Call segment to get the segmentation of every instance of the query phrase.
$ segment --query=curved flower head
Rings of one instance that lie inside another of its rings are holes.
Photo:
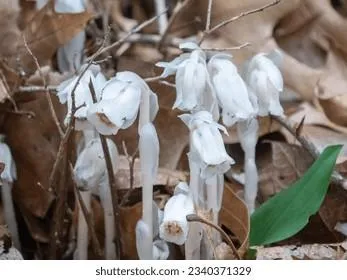
[[[234,161],[226,152],[222,136],[219,130],[222,130],[226,135],[227,133],[225,127],[213,121],[211,113],[205,111],[201,111],[194,114],[186,114],[179,116],[188,127],[190,130],[190,136],[191,150],[188,156],[192,160],[198,162],[200,165],[202,178],[206,179],[217,174],[222,174],[226,172],[234,162]]]
[[[79,155],[77,159],[76,163],[74,167],[74,178],[77,185],[81,190],[89,190],[96,187],[100,185],[103,180],[107,179],[107,169],[101,142],[99,138],[96,138],[89,141]],[[115,173],[117,166],[119,156],[117,148],[115,144],[111,139],[107,139],[107,145],[110,152],[111,159],[113,167]]]
[[[1,180],[7,181],[9,183],[13,183],[13,181],[17,179],[17,173],[15,164],[9,147],[6,143],[3,142],[4,138],[4,135],[0,135],[0,162],[4,163],[4,169],[0,176]]]
[[[184,244],[187,238],[189,226],[185,216],[195,213],[193,201],[189,192],[189,189],[186,183],[181,183],[175,188],[179,187],[179,191],[176,192],[167,202],[164,209],[164,213],[163,222],[161,223],[159,231],[160,237],[168,242],[174,243],[178,245]],[[181,190],[185,189],[185,191]]]
[[[208,70],[211,76],[211,81],[213,86],[220,106],[222,110],[223,123],[227,126],[231,126],[240,120],[246,120],[256,115],[256,111],[251,102],[249,96],[246,84],[238,73],[237,68],[232,62],[229,55],[221,54],[217,54],[212,57],[208,63]]]
[[[104,87],[101,93],[101,101],[88,107],[87,118],[95,127],[99,133],[106,135],[116,134],[119,129],[126,129],[134,123],[137,117],[141,101],[142,96],[149,94],[151,101],[152,99],[151,106],[152,105],[150,110],[151,118],[154,118],[158,110],[158,105],[156,95],[151,91],[147,85],[139,76],[134,73],[126,71],[118,73],[115,77],[109,80]]]
[[[245,79],[250,89],[256,96],[258,100],[259,111],[258,113],[261,117],[269,114],[278,115],[278,116],[283,115],[283,109],[280,103],[279,95],[283,90],[283,80],[282,75],[280,71],[274,62],[270,59],[271,55],[268,56],[264,54],[257,54],[246,64],[244,72]]]

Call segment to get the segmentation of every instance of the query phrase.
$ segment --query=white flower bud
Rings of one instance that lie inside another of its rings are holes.
[[[162,224],[160,226],[159,233],[161,238],[167,241],[180,245],[184,244],[187,238],[189,226],[187,221],[186,216],[194,213],[194,206],[193,201],[189,193],[184,192],[180,186],[179,189],[168,201],[165,206],[164,211],[164,215]]]
[[[270,114],[277,115],[283,115],[283,109],[280,103],[279,95],[283,90],[283,80],[282,75],[276,64],[269,59],[266,55],[262,54],[258,54],[251,59],[246,65],[244,73],[245,79],[252,92],[257,96],[259,109],[258,115],[263,116]]]
[[[107,171],[106,164],[102,147],[101,142],[99,138],[96,138],[89,141],[78,157],[74,169],[74,178],[78,187],[83,190],[89,190],[98,187],[101,182],[105,179],[107,175]],[[119,156],[117,148],[113,141],[107,138],[107,145],[110,152],[111,159],[114,170],[114,174],[116,172],[117,164]]]

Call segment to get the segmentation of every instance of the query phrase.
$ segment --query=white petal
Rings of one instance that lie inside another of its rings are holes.
[[[160,62],[156,63],[156,66],[159,67],[164,68],[164,70],[162,74],[161,75],[162,78],[165,78],[171,75],[175,74],[180,64],[186,60],[188,57],[189,59],[189,54],[183,54],[178,57],[177,57],[170,62]]]
[[[166,204],[164,210],[164,217],[163,222],[160,226],[160,238],[178,245],[182,245],[186,241],[188,233],[188,223],[186,219],[186,216],[194,213],[194,207],[192,199],[188,196],[183,194],[179,194],[171,197]]]
[[[95,129],[101,134],[106,135],[116,135],[120,127],[117,126],[110,121],[106,115],[102,113],[98,110],[98,104],[94,104],[88,107],[87,118],[90,123],[94,125]]]
[[[121,93],[118,97],[110,100],[102,100],[97,104],[98,112],[105,114],[110,121],[115,125],[123,129],[127,128],[133,124],[137,116],[139,108],[141,96],[141,93],[139,89],[134,87],[128,87],[125,92]]]
[[[101,99],[104,100],[117,98],[125,91],[128,86],[129,88],[129,83],[122,81],[121,81],[116,78],[112,78],[105,84],[101,92]]]

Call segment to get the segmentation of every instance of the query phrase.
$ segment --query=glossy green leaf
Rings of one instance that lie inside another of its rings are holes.
[[[264,245],[283,240],[292,236],[302,229],[308,223],[309,217],[318,211],[322,203],[327,192],[330,180],[335,164],[337,157],[342,147],[341,145],[336,145],[327,147],[320,156],[301,178],[295,183],[286,189],[282,191],[264,203],[252,214],[251,219],[250,244],[252,246]]]

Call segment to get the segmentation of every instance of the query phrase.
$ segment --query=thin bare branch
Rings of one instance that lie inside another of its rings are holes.
[[[51,115],[59,133],[61,137],[65,134],[64,133],[62,129],[56,113],[54,108],[52,100],[50,94],[49,90],[47,90],[47,86],[45,78],[43,74],[37,58],[33,53],[29,47],[25,38],[23,35],[24,45],[30,55],[33,59],[35,63],[37,70],[38,71],[42,81],[46,98],[48,103],[51,114]]]
[[[199,45],[201,44],[206,37],[207,36],[212,33],[221,28],[243,17],[256,13],[264,11],[264,10],[269,8],[278,4],[282,0],[276,0],[274,1],[259,8],[258,8],[244,12],[243,12],[240,14],[231,18],[221,22],[207,31],[207,30],[204,31],[200,40],[199,41]]]
[[[153,17],[151,19],[147,20],[139,25],[129,32],[123,37],[121,38],[117,41],[113,43],[109,46],[103,48],[95,57],[94,56],[94,55],[90,58],[88,59],[90,60],[94,57],[94,60],[96,57],[96,56],[100,55],[114,48],[119,46],[123,43],[127,41],[132,35],[139,32],[143,29],[151,24],[156,21],[161,14],[160,14]],[[166,10],[163,12],[165,13],[168,11]]]

